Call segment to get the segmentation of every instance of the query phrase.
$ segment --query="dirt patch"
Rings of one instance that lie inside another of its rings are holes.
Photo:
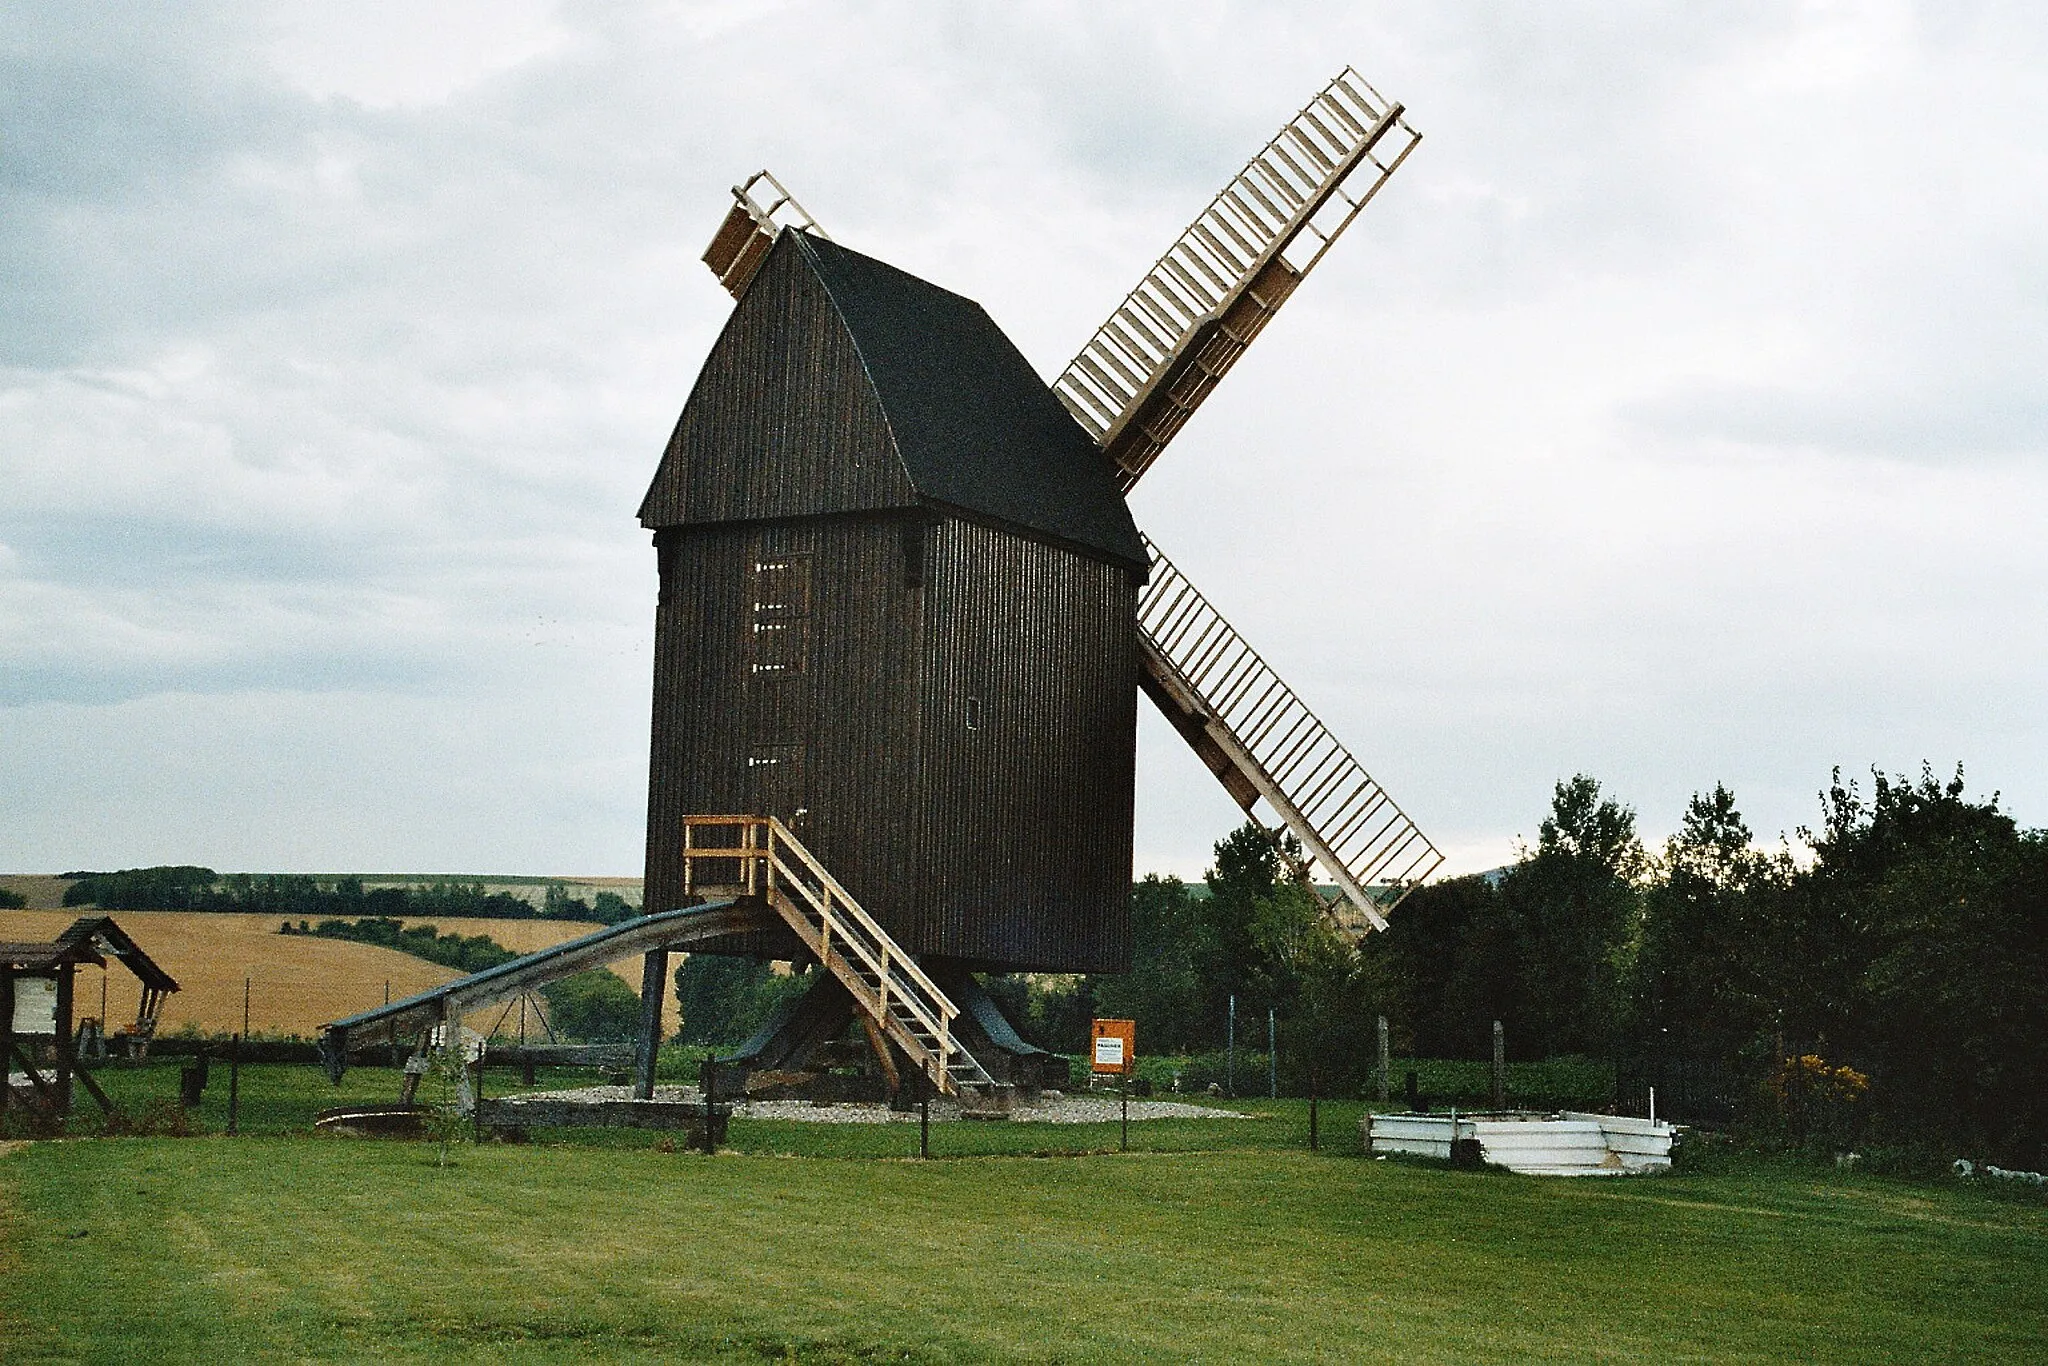
[[[735,1105],[735,1117],[845,1124],[915,1123],[920,1117],[916,1111],[892,1111],[885,1102],[862,1102],[819,1105],[804,1101],[755,1101]],[[1012,1121],[1067,1124],[1116,1122],[1122,1114],[1117,1100],[1095,1096],[1061,1096],[1018,1107]],[[1129,1102],[1129,1118],[1133,1121],[1174,1118],[1231,1120],[1256,1119],[1260,1116],[1186,1102],[1134,1099]],[[512,1100],[547,1099],[594,1101],[632,1099],[632,1089],[625,1086],[597,1086],[526,1094]],[[701,1096],[696,1086],[656,1086],[655,1100],[674,1102],[699,1100]],[[934,1123],[961,1120],[961,1106],[952,1099],[938,1099],[931,1104],[931,1119]]]

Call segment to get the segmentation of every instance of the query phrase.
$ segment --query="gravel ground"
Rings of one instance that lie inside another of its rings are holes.
[[[800,1101],[746,1101],[734,1107],[738,1117],[826,1123],[870,1123],[917,1122],[917,1111],[895,1112],[884,1103],[852,1102],[823,1105]],[[1034,1105],[1020,1105],[1012,1118],[1017,1121],[1071,1124],[1118,1121],[1121,1111],[1115,1097],[1047,1095]],[[1174,1118],[1203,1119],[1249,1119],[1258,1117],[1209,1105],[1148,1099],[1133,1099],[1128,1103],[1131,1121]],[[630,1086],[594,1086],[582,1088],[533,1093],[510,1099],[630,1100]],[[653,1098],[658,1101],[694,1101],[700,1098],[696,1086],[656,1086]],[[933,1101],[930,1114],[934,1123],[961,1119],[961,1106],[950,1098]]]

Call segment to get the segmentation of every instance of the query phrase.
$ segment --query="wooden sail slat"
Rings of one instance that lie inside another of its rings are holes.
[[[1069,371],[1119,367],[1119,360],[1141,371],[1119,410],[1096,435],[1128,490],[1229,369],[1292,288],[1417,140],[1394,104],[1375,107],[1370,88],[1348,67],[1304,106],[1223,188],[1162,255],[1069,366]],[[1325,204],[1340,194],[1344,201],[1338,223],[1313,221]],[[1401,147],[1390,163],[1374,159],[1373,148],[1391,134]],[[1364,193],[1345,192],[1344,183],[1358,173],[1377,179]],[[1289,247],[1306,235],[1305,264],[1288,257]],[[1150,333],[1129,327],[1131,315],[1149,319]],[[1281,260],[1288,263],[1288,276],[1269,276],[1268,269]],[[1262,286],[1261,281],[1283,281],[1284,287]],[[1237,308],[1249,295],[1253,309]]]

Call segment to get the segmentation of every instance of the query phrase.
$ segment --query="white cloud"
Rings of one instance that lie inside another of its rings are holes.
[[[1147,480],[1133,506],[1164,544],[1466,869],[1499,863],[1537,822],[1555,779],[1585,768],[1666,829],[1691,791],[1727,779],[1761,832],[1808,820],[1828,767],[1965,762],[2029,822],[2048,822],[2042,655],[2023,626],[2039,616],[2048,339],[2048,90],[2036,79],[2048,33],[2032,12],[1987,5],[1354,6],[1205,3],[1165,11],[1080,5],[455,5],[332,12],[258,3],[118,12],[15,5],[0,21],[0,773],[14,795],[0,862],[26,868],[176,859],[243,867],[423,865],[632,872],[639,864],[652,563],[631,512],[728,302],[695,262],[731,182],[766,164],[844,241],[978,299],[1049,374],[1230,172],[1340,63],[1353,61],[1426,132],[1424,145]],[[1234,810],[1162,727],[1145,728],[1138,863],[1197,873]]]
[[[270,35],[264,49],[272,68],[313,99],[341,97],[373,109],[441,105],[496,76],[573,48],[573,34],[557,22],[554,5],[543,0],[436,0],[430,6],[398,0],[357,0],[344,9],[284,5],[268,16]]]

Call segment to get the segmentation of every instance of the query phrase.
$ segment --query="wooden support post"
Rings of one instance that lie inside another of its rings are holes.
[[[459,1112],[467,1112],[472,1099],[462,1033],[462,1011],[451,996],[441,1002],[441,1012],[443,1047],[451,1056],[442,1062],[454,1068],[457,1081],[456,1105]]]
[[[88,1092],[105,1115],[111,1117],[117,1113],[117,1108],[111,1100],[88,1071],[81,1067],[75,1072],[75,1078]]]
[[[72,1085],[71,1042],[75,964],[65,963],[60,967],[57,978],[54,1036],[56,1056],[56,1089],[60,1114],[68,1117],[72,1110],[73,1094]]]
[[[636,1076],[633,1094],[638,1100],[651,1100],[654,1092],[664,1004],[668,987],[668,951],[664,948],[656,948],[644,953],[636,1060]]]
[[[1376,1098],[1381,1102],[1387,1101],[1390,1093],[1390,1054],[1388,1021],[1384,1015],[1378,1015],[1376,1023],[1377,1043]]]
[[[4,1115],[12,1102],[12,1085],[6,1079],[11,1070],[14,1047],[13,1024],[15,989],[15,979],[11,969],[0,967],[0,1115]]]
[[[420,1080],[430,1054],[431,1027],[427,1027],[423,1032],[419,1048],[407,1057],[401,1065],[403,1069],[399,1104],[410,1105],[416,1101]]]
[[[892,1055],[890,1043],[878,1025],[864,1013],[856,1011],[856,1017],[868,1040],[871,1049],[883,1074],[888,1095],[893,1101],[902,1085],[902,1080]]]
[[[14,1057],[20,1061],[28,1079],[45,1106],[53,1112],[56,1107],[56,1094],[50,1082],[45,1080],[40,1073],[38,1064],[17,1041],[14,1046]]]
[[[233,1136],[238,1134],[239,1114],[239,1070],[241,1034],[231,1035],[230,1050],[230,1079],[229,1112],[227,1135]]]
[[[1502,1021],[1495,1019],[1492,1025],[1492,1106],[1497,1111],[1506,1110],[1506,1086],[1504,1032]]]

